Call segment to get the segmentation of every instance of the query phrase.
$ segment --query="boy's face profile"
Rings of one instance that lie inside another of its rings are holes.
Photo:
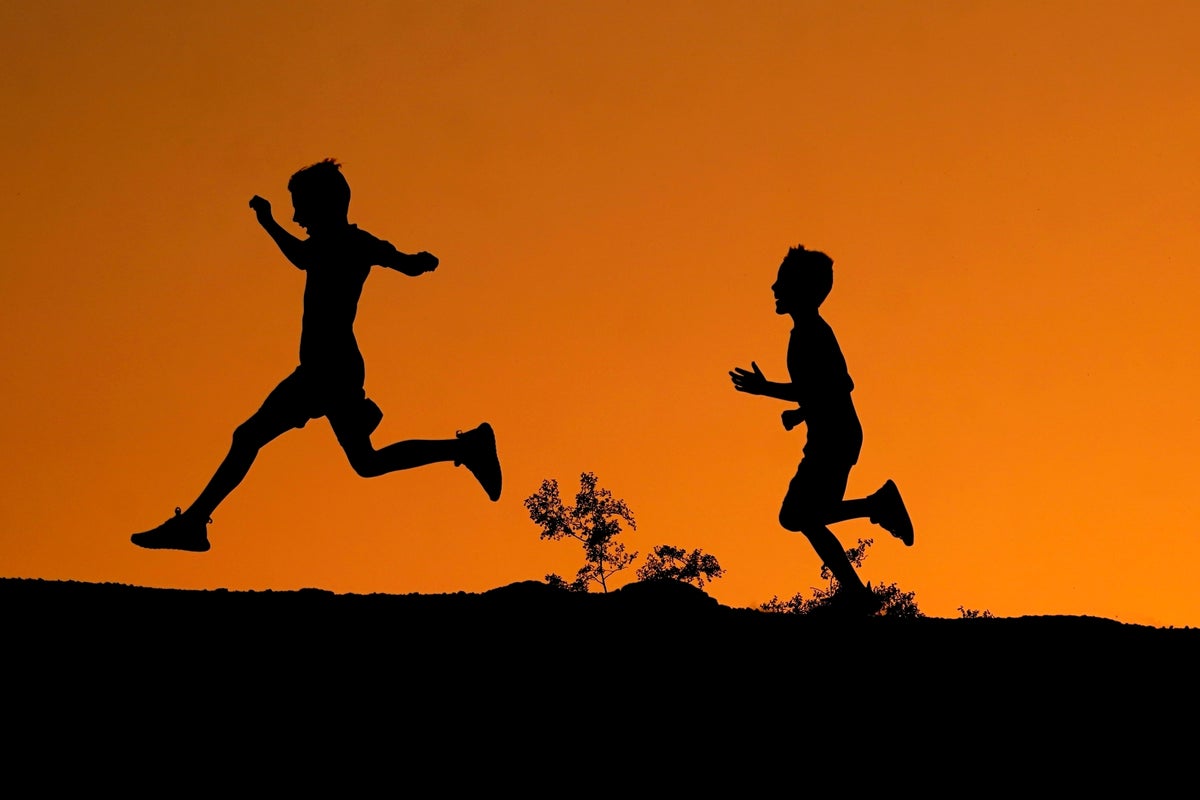
[[[832,261],[825,253],[797,248],[792,248],[779,267],[777,278],[772,288],[775,297],[777,314],[808,314],[818,310],[832,288]]]
[[[348,224],[347,217],[351,189],[340,171],[340,166],[333,159],[327,159],[295,172],[288,183],[294,210],[293,221],[306,229],[309,235],[342,227]]]
[[[315,231],[319,231],[333,222],[327,208],[313,197],[311,193],[296,191],[292,191],[292,201],[294,212],[293,221],[307,231],[310,235]]]
[[[802,282],[798,278],[795,270],[780,266],[777,277],[771,288],[775,298],[775,309],[777,314],[782,315],[794,313],[803,309],[804,287]]]

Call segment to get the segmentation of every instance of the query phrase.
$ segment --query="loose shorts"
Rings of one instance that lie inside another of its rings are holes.
[[[378,424],[383,415],[377,405],[366,397],[361,381],[342,378],[334,374],[326,374],[301,365],[274,388],[254,416],[261,421],[282,428],[303,428],[309,420],[324,417],[328,418],[335,431],[340,433],[365,429],[368,435]]]
[[[857,463],[863,443],[862,428],[852,411],[844,424],[836,426],[815,426],[810,424],[804,455],[790,483],[781,508],[781,518],[813,520],[822,524],[844,498],[851,469]]]
[[[806,456],[801,461],[794,476],[791,480],[781,508],[781,517],[810,519],[823,522],[829,512],[833,511],[844,498],[853,464],[838,460],[828,460]]]

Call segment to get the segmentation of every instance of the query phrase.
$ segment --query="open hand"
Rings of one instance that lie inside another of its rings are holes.
[[[729,373],[734,386],[737,391],[753,394],[764,394],[767,384],[767,380],[755,362],[752,362],[752,372],[741,368],[736,368]]]

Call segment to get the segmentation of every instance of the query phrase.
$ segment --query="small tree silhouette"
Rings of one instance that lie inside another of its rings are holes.
[[[583,544],[586,564],[579,569],[574,580],[569,583],[556,574],[546,575],[546,581],[552,585],[575,591],[587,592],[591,583],[599,585],[607,593],[607,579],[630,565],[637,557],[637,552],[627,553],[624,544],[615,540],[622,530],[622,520],[636,531],[636,524],[632,513],[623,500],[613,498],[611,492],[597,486],[596,475],[585,471],[580,478],[580,488],[573,506],[565,506],[561,501],[557,480],[544,480],[539,491],[527,498],[524,502],[533,522],[542,528],[540,538],[555,540],[571,537]]]
[[[760,605],[762,611],[803,615],[821,611],[829,607],[839,588],[838,582],[826,565],[822,565],[820,576],[828,582],[825,588],[813,587],[813,596],[807,599],[801,592],[785,601],[781,601],[776,595],[769,601]],[[889,617],[908,618],[924,617],[917,605],[914,592],[904,592],[894,583],[870,588],[883,602],[882,614]],[[844,553],[855,568],[860,568],[867,555],[867,551],[873,543],[873,539],[859,539],[855,547],[848,548]]]
[[[645,564],[637,570],[637,577],[641,580],[675,580],[686,583],[693,583],[699,588],[703,588],[705,579],[711,581],[722,576],[724,572],[715,557],[695,548],[689,554],[682,548],[678,548],[668,545],[655,546]]]

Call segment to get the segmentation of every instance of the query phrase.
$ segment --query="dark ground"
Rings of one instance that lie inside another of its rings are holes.
[[[651,759],[673,777],[685,768],[731,779],[735,766],[743,790],[772,771],[812,767],[828,755],[869,765],[889,756],[911,765],[916,754],[968,764],[1000,753],[1023,754],[1022,770],[1034,763],[1063,765],[1069,753],[1085,753],[1093,769],[1129,760],[1132,746],[1169,746],[1195,734],[1200,629],[1158,629],[1087,617],[819,620],[722,606],[699,589],[675,582],[633,584],[605,595],[566,593],[537,582],[518,583],[475,595],[338,595],[318,590],[287,592],[190,591],[0,578],[10,731],[24,731],[26,743],[99,744],[119,727],[133,731],[135,750],[172,753],[186,763],[198,741],[225,754],[222,765],[267,746],[325,765],[333,751],[352,752],[366,771],[393,762],[412,770],[454,756],[505,754],[510,776],[527,776],[578,761],[602,773]],[[471,780],[470,757],[462,768],[442,777]],[[1002,781],[1015,762],[987,768]],[[761,770],[745,774],[746,757],[761,759]],[[947,779],[921,778],[924,787]]]

